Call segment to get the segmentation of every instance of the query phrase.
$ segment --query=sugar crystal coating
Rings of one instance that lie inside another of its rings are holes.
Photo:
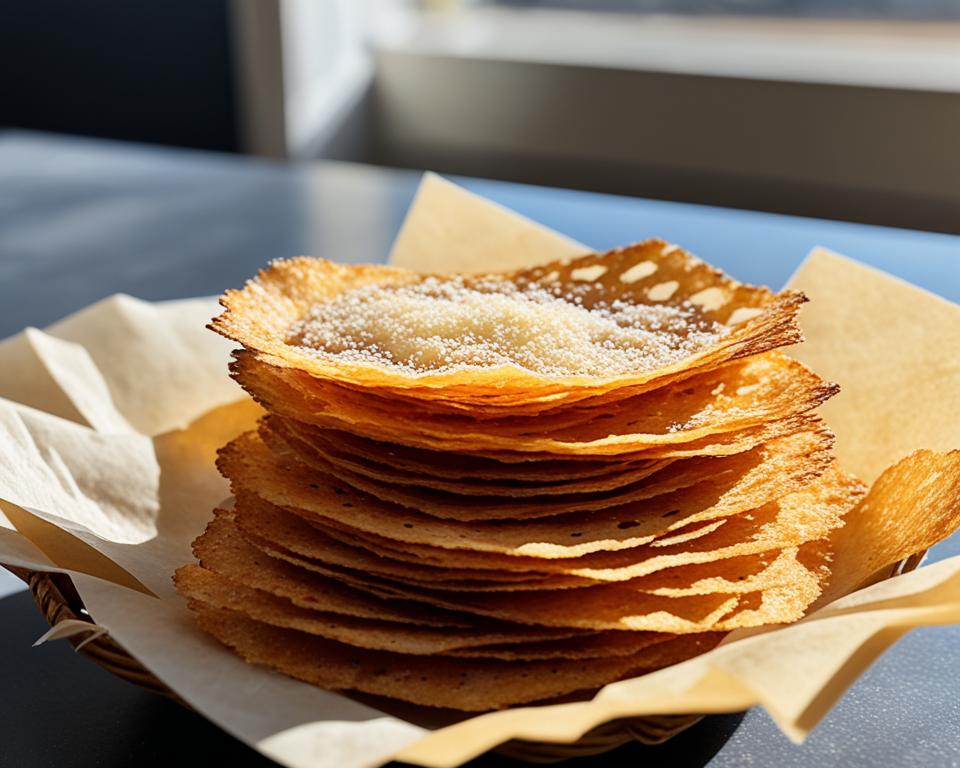
[[[287,342],[318,356],[397,369],[411,374],[513,365],[544,376],[594,375],[609,376],[653,369],[677,362],[713,344],[728,331],[726,326],[703,319],[695,307],[596,300],[593,283],[572,288],[488,278],[466,282],[461,276],[447,279],[428,278],[418,284],[397,287],[373,284],[345,291],[329,301],[316,304],[290,329]]]

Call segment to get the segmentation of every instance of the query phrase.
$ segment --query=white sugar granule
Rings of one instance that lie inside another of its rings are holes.
[[[652,369],[678,361],[714,343],[728,328],[702,319],[693,307],[591,301],[584,307],[584,296],[597,289],[593,284],[563,289],[488,279],[465,284],[462,278],[430,279],[404,288],[369,285],[344,292],[327,302],[317,304],[290,329],[287,343],[307,349],[316,356],[399,369],[410,375],[512,364],[544,376],[594,375],[611,376]]]

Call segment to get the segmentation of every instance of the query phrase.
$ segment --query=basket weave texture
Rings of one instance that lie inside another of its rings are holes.
[[[533,763],[551,763],[573,758],[599,755],[630,742],[652,745],[664,742],[701,720],[703,715],[661,715],[616,720],[597,727],[572,744],[540,743],[512,741],[499,746],[496,751],[507,756]],[[40,611],[52,627],[65,620],[92,621],[84,609],[80,598],[67,576],[4,566],[26,583]],[[108,635],[104,634],[86,642],[83,636],[71,636],[68,641],[82,654],[113,674],[148,691],[165,696],[187,706],[179,697],[130,655]],[[887,576],[895,575],[916,569],[927,553],[921,552],[895,565]]]
[[[574,744],[537,743],[518,741],[507,742],[496,749],[502,754],[531,763],[550,763],[577,757],[599,755],[633,741],[648,745],[661,743],[701,720],[700,715],[672,715],[626,719],[607,723],[589,732]],[[90,640],[82,635],[66,638],[79,652],[113,674],[148,691],[170,698],[186,706],[182,700],[127,652],[108,635],[104,634]],[[52,627],[65,620],[91,621],[68,577],[61,575],[6,567],[26,583],[40,611]]]

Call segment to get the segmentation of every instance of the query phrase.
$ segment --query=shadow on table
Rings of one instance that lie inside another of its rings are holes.
[[[179,704],[139,689],[119,679],[85,659],[79,658],[66,642],[55,642],[32,649],[31,644],[48,628],[28,593],[20,593],[0,600],[0,687],[0,765],[21,768],[87,768],[94,765],[103,768],[160,768],[228,765],[237,768],[271,768],[273,763]]]
[[[616,768],[620,766],[651,768],[673,768],[680,766],[695,768],[706,765],[736,731],[746,713],[709,716],[664,744],[652,746],[636,743],[628,744],[604,754],[592,757],[582,757],[550,764],[556,768],[584,768],[600,766],[604,768]],[[488,753],[466,764],[464,768],[517,768],[530,765],[495,753]],[[407,764],[391,763],[391,768],[398,768]]]

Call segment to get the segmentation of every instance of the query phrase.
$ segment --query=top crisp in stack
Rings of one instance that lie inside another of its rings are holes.
[[[388,267],[349,267],[307,257],[274,263],[239,291],[228,291],[213,329],[243,345],[232,366],[234,378],[267,410],[258,427],[223,448],[218,465],[232,485],[236,505],[218,513],[194,547],[200,564],[181,568],[176,580],[204,628],[245,658],[328,688],[354,691],[435,707],[479,711],[580,693],[702,653],[733,628],[794,621],[817,599],[830,575],[828,537],[865,493],[862,484],[839,470],[831,454],[832,436],[813,411],[837,390],[799,363],[772,350],[800,340],[796,317],[803,295],[742,285],[671,244],[651,240],[628,248],[513,273],[481,276],[427,276]]]

